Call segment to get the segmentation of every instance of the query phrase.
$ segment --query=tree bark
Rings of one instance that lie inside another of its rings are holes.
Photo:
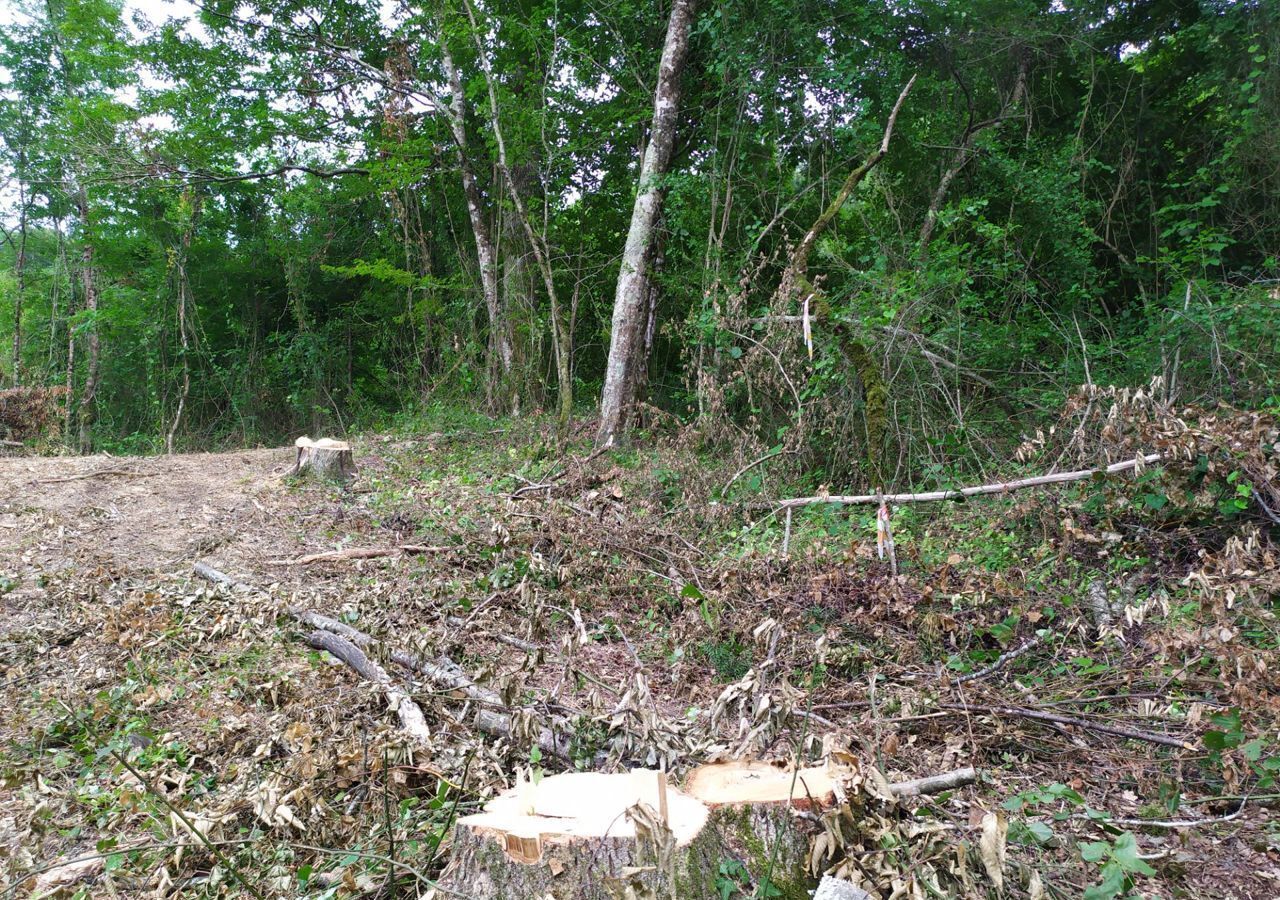
[[[94,241],[86,188],[81,182],[77,192],[77,203],[82,229],[81,274],[84,297],[84,309],[88,316],[88,322],[86,330],[87,372],[79,409],[79,451],[85,455],[93,451],[93,428],[96,421],[96,395],[100,372],[100,340],[96,318],[98,307],[98,293],[94,269]]]
[[[483,298],[488,318],[490,352],[497,363],[504,381],[510,379],[513,362],[511,327],[502,305],[498,283],[497,247],[486,216],[483,200],[469,155],[466,131],[466,97],[461,75],[446,44],[442,39],[441,44],[442,58],[451,98],[447,119],[455,143],[469,219],[475,243]]]
[[[601,414],[597,443],[607,444],[624,437],[629,427],[639,387],[640,357],[645,351],[646,303],[648,299],[648,265],[652,258],[655,227],[661,210],[663,191],[660,181],[670,165],[677,123],[681,76],[688,56],[689,37],[694,13],[695,0],[674,0],[669,20],[659,69],[650,139],[642,157],[636,197],[616,287],[609,354],[601,400]]]

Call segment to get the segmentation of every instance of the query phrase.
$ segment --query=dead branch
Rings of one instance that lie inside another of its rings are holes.
[[[784,448],[766,454],[743,466],[729,479],[721,490],[721,496],[727,495],[729,489],[744,474],[757,466],[789,451]]]
[[[378,686],[385,696],[389,704],[397,713],[403,727],[409,735],[424,744],[429,744],[430,732],[421,708],[404,691],[400,689],[382,667],[370,660],[358,646],[340,635],[324,630],[315,630],[305,640],[310,646],[329,653],[346,664],[367,680]]]
[[[448,546],[434,546],[406,544],[388,548],[351,548],[305,555],[291,560],[271,560],[270,565],[309,565],[319,562],[343,561],[357,559],[371,559],[395,556],[434,553],[455,552],[460,548]]]
[[[1039,634],[1017,648],[1000,655],[992,664],[981,670],[963,676],[957,679],[955,683],[959,684],[982,679],[996,672],[1009,662],[1023,655],[1041,644],[1043,639]]]
[[[972,784],[976,781],[976,770],[972,767],[965,767],[953,771],[924,777],[908,781],[890,784],[890,790],[899,798],[934,794]]]
[[[252,591],[257,589],[251,585],[241,581],[202,562],[196,562],[193,568],[194,574],[211,582],[240,591]]]
[[[445,656],[432,662],[402,651],[392,651],[388,657],[394,663],[423,676],[439,688],[457,692],[461,699],[479,705],[473,722],[479,730],[493,737],[515,738],[512,716],[497,693],[479,685],[465,674],[464,670]],[[351,626],[329,617],[290,606],[285,608],[286,613],[304,624],[341,637],[344,642],[353,646],[372,646],[375,642],[373,638]],[[542,727],[537,734],[536,743],[543,752],[567,761],[572,759],[570,734],[573,729],[565,719],[557,717],[551,720],[551,727]]]
[[[1107,823],[1127,827],[1140,827],[1176,830],[1221,824],[1232,821],[1243,815],[1246,801],[1242,801],[1239,807],[1231,813],[1218,817],[1209,817],[1186,820],[1152,820],[1136,818],[1113,818],[1106,820]]]
[[[1123,727],[1021,707],[995,706],[988,706],[965,704],[939,704],[939,708],[946,710],[1000,716],[1011,716],[1075,727],[1184,750],[1196,750],[1195,745],[1170,735]]]
[[[795,498],[781,501],[776,506],[781,509],[824,504],[850,505],[889,503],[895,504],[919,502],[930,502],[993,494],[1001,494],[1032,487],[1078,481],[1090,478],[1114,474],[1157,462],[1161,459],[1161,454],[1148,454],[1137,458],[1113,464],[1104,468],[1079,470],[951,490],[900,494],[834,495]]]
[[[105,469],[69,476],[42,480],[37,483],[46,484],[62,483],[98,477],[133,477],[138,478],[153,477],[159,474],[154,472],[144,472],[128,469]]]

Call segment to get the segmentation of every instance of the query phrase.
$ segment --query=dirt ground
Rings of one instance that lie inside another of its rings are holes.
[[[477,737],[446,705],[428,708],[438,746],[430,755],[399,750],[394,717],[349,670],[309,652],[281,612],[291,602],[336,616],[410,648],[448,653],[478,678],[540,700],[530,707],[545,715],[587,712],[680,768],[685,755],[732,749],[759,698],[747,686],[737,707],[722,695],[739,672],[736,643],[706,643],[712,615],[735,620],[749,642],[753,623],[771,615],[793,631],[767,654],[790,661],[797,684],[807,676],[801,649],[832,622],[886,651],[898,684],[868,706],[862,676],[828,683],[802,707],[781,709],[769,752],[829,733],[904,778],[973,762],[988,769],[983,784],[955,795],[929,813],[957,838],[977,843],[984,814],[1033,785],[1063,781],[1118,816],[1153,815],[1128,785],[1155,784],[1169,763],[1071,729],[1022,731],[1015,721],[911,715],[919,681],[937,676],[915,662],[920,628],[936,631],[938,616],[921,612],[932,596],[971,587],[944,581],[896,586],[868,569],[864,553],[784,567],[758,555],[716,560],[664,517],[648,472],[641,480],[599,459],[521,497],[524,480],[502,480],[506,447],[490,448],[478,475],[465,453],[442,459],[438,435],[404,441],[374,438],[358,446],[361,476],[352,490],[286,481],[292,448],[150,458],[2,458],[0,462],[0,697],[7,710],[0,729],[0,867],[0,899],[31,888],[30,873],[114,842],[133,847],[173,834],[167,804],[179,803],[229,842],[250,828],[265,829],[268,842],[238,857],[281,897],[297,893],[299,868],[320,870],[330,857],[300,847],[358,847],[385,828],[414,834],[441,821],[406,805],[403,825],[390,824],[370,798],[394,789],[407,802],[444,777],[467,780],[471,805],[509,782],[514,762],[530,763],[529,750]],[[1280,857],[1269,808],[1254,804],[1217,827],[1139,830],[1139,848],[1160,876],[1140,883],[1140,897],[1280,898]],[[65,889],[133,896],[212,896],[236,892],[195,849],[185,855],[140,852],[115,874],[98,868]],[[1058,896],[1079,895],[1091,879],[1055,840],[1010,852],[1057,874]],[[353,546],[394,546],[408,541],[447,548],[431,555],[298,566],[299,555]],[[159,784],[144,794],[104,754],[113,741],[138,749]],[[190,575],[199,560],[263,589],[254,593],[217,590]],[[365,872],[339,891],[341,896],[379,895],[387,885]],[[499,633],[537,642],[551,649],[521,663]],[[1054,830],[1090,839],[1088,822],[1052,820]],[[712,709],[719,726],[687,725]],[[978,695],[985,702],[1026,702],[1010,685],[1012,699]],[[907,872],[922,862],[899,858],[892,864]],[[466,621],[460,630],[442,626],[447,615]]]

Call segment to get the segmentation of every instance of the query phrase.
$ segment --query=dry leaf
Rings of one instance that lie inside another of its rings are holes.
[[[983,833],[980,842],[981,857],[985,870],[999,892],[1003,890],[1004,869],[1006,858],[1006,843],[1008,824],[1003,814],[999,812],[991,812],[984,816],[982,827]]]

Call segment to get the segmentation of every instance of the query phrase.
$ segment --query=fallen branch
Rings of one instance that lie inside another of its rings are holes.
[[[729,479],[721,490],[721,497],[726,496],[729,490],[736,481],[745,473],[771,459],[788,452],[784,447],[766,454],[745,465],[741,468]]]
[[[395,556],[450,552],[458,550],[460,548],[448,546],[434,546],[406,544],[387,548],[350,548],[342,550],[329,551],[306,555],[290,560],[271,560],[270,565],[310,565],[318,562],[341,561],[356,559],[371,559]]]
[[[1174,736],[1107,724],[1020,707],[994,706],[983,706],[964,704],[939,704],[939,708],[952,711],[1002,716],[1012,716],[1070,726],[1184,750],[1196,750],[1195,746]]]
[[[459,693],[462,699],[480,706],[475,715],[474,723],[478,729],[492,736],[514,738],[512,716],[496,692],[481,686],[467,676],[462,668],[448,658],[429,661],[402,651],[393,651],[388,655],[391,661],[424,677],[438,687]],[[329,617],[290,606],[284,609],[287,614],[309,626],[336,636],[354,647],[368,647],[375,643],[373,638],[351,626]],[[567,761],[572,759],[570,734],[573,729],[564,718],[556,717],[551,720],[551,727],[541,727],[535,742],[543,752]]]
[[[904,782],[890,784],[890,788],[895,796],[901,798],[935,794],[972,784],[976,781],[976,770],[972,767],[965,767],[953,771],[924,777]]]
[[[202,562],[196,562],[193,568],[194,574],[211,582],[237,590],[246,591],[257,590],[251,585],[241,581]]]
[[[63,483],[92,478],[113,476],[142,478],[157,476],[157,472],[141,472],[136,470],[122,469],[105,469],[68,476],[41,480],[37,483],[46,484]]]
[[[1089,469],[1045,475],[1005,482],[955,489],[919,493],[848,495],[824,495],[796,498],[781,501],[776,504],[777,508],[784,509],[823,504],[849,505],[889,503],[894,504],[938,501],[993,494],[1001,494],[1031,487],[1079,481],[1094,477],[1115,474],[1159,461],[1161,454],[1148,454],[1137,458],[1117,463],[1098,469]]]
[[[957,679],[955,683],[959,684],[982,679],[994,673],[1011,661],[1023,655],[1041,644],[1043,640],[1042,636],[1037,635],[1017,648],[1000,655],[992,664],[981,670],[963,676]]]
[[[1135,818],[1113,818],[1104,820],[1105,824],[1112,824],[1126,827],[1151,828],[1174,830],[1221,824],[1237,819],[1244,813],[1246,803],[1242,802],[1240,806],[1233,812],[1219,817],[1210,817],[1188,820],[1154,820]]]
[[[368,658],[360,648],[343,636],[324,630],[315,630],[306,638],[306,642],[315,649],[326,651],[349,666],[364,678],[378,686],[386,698],[388,703],[397,713],[404,729],[410,736],[426,745],[430,743],[430,731],[421,708],[402,690],[398,687],[387,672]]]

